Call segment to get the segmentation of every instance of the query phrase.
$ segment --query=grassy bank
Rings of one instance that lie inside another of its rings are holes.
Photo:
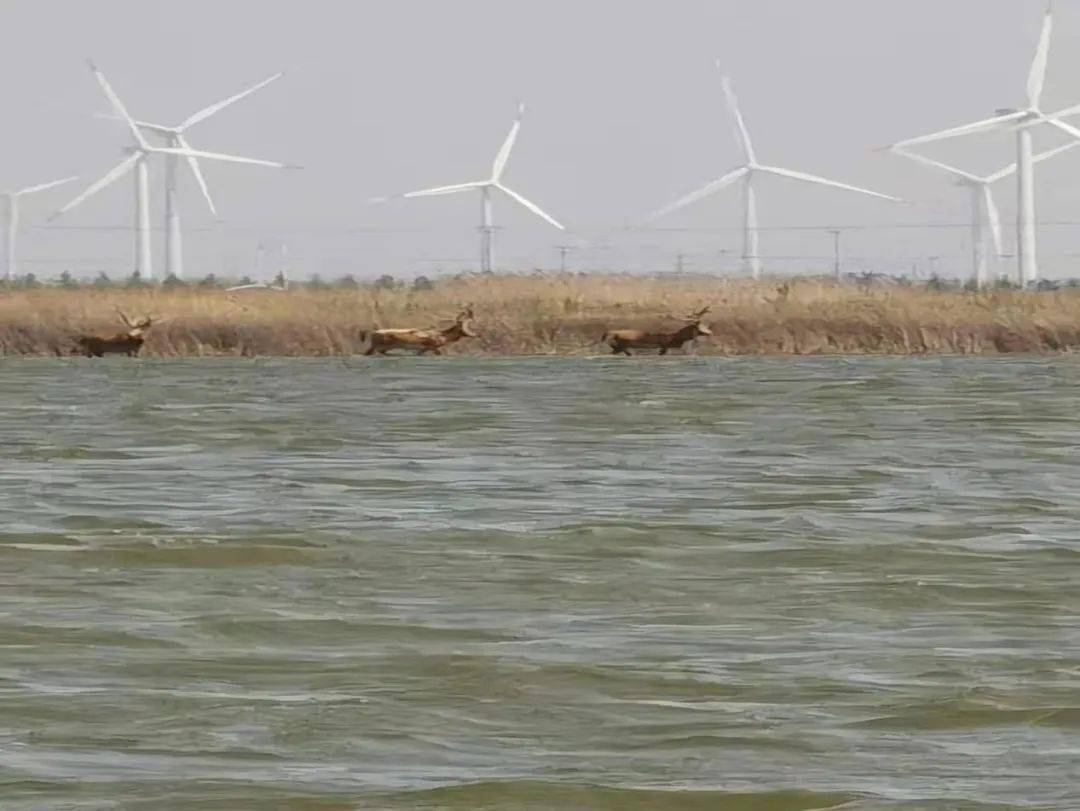
[[[598,341],[607,328],[676,328],[677,316],[710,302],[713,339],[701,342],[699,354],[972,353],[1061,351],[1080,346],[1080,289],[1051,292],[992,291],[980,293],[919,288],[845,285],[810,279],[787,283],[678,278],[540,274],[473,276],[440,281],[430,289],[302,288],[281,292],[250,290],[231,293],[215,288],[44,288],[0,291],[0,355],[67,355],[77,334],[113,334],[121,329],[116,307],[136,317],[149,312],[162,320],[148,335],[146,356],[259,355],[313,356],[355,354],[366,348],[359,331],[373,327],[431,327],[451,320],[463,302],[473,302],[479,338],[451,346],[449,353],[484,354],[593,354],[608,351]]]

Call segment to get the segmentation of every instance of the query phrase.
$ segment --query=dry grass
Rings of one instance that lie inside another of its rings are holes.
[[[243,355],[334,355],[359,353],[366,347],[359,332],[374,325],[431,327],[452,318],[463,302],[474,302],[480,339],[458,343],[449,351],[472,354],[591,354],[608,351],[598,340],[609,328],[678,326],[672,317],[711,302],[714,338],[699,345],[701,354],[936,353],[1024,352],[1063,351],[1080,345],[1080,291],[1042,292],[940,292],[914,288],[841,286],[809,278],[780,287],[774,282],[593,275],[493,275],[444,280],[430,290],[300,289],[287,292],[245,291],[234,293],[211,289],[43,289],[0,292],[0,355],[68,354],[75,334],[113,334],[121,329],[114,307],[135,315],[153,313],[164,321],[151,331],[144,353],[161,356]]]

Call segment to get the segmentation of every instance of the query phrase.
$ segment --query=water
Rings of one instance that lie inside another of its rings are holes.
[[[9,360],[0,365],[0,808],[31,809],[547,809],[1080,808],[1080,367],[1074,359],[469,359],[131,361]]]

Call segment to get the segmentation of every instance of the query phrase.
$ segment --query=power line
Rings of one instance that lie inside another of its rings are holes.
[[[971,223],[931,222],[916,223],[819,225],[758,226],[758,231],[811,231],[830,232],[836,230],[851,231],[917,229],[971,229]],[[617,232],[664,233],[700,233],[733,232],[740,233],[745,229],[741,226],[687,227],[680,228],[668,227],[627,226],[609,230]],[[1080,227],[1080,221],[1042,221],[1035,224],[1040,227]]]
[[[440,227],[406,228],[347,226],[249,225],[242,224],[224,225],[214,227],[185,227],[186,233],[239,234],[265,234],[270,233],[324,235],[377,235],[459,233],[475,230],[471,228]],[[758,231],[781,232],[812,232],[898,230],[971,229],[971,223],[937,222],[908,223],[785,225],[759,226]],[[633,226],[571,229],[573,233],[590,234],[712,234],[724,232],[742,233],[742,225],[700,227],[667,227]],[[42,231],[132,232],[132,225],[53,225],[39,224],[27,226],[27,230]],[[1080,221],[1051,220],[1035,223],[1039,227],[1080,227]],[[166,229],[153,225],[150,230],[161,232]]]

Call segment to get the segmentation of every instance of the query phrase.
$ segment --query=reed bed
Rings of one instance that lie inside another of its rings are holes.
[[[431,327],[448,323],[466,301],[475,305],[477,338],[452,345],[449,353],[503,355],[582,355],[608,352],[600,338],[609,328],[677,328],[681,315],[709,303],[713,338],[699,342],[699,354],[874,354],[1060,352],[1080,346],[1080,289],[1043,292],[1000,290],[981,292],[936,290],[919,287],[840,284],[818,279],[755,282],[723,279],[560,274],[463,276],[440,281],[429,289],[301,287],[284,292],[188,287],[6,289],[0,292],[0,355],[67,355],[77,334],[112,334],[121,330],[116,308],[133,316],[151,313],[161,322],[148,333],[145,356],[318,356],[358,354],[367,346],[361,331],[381,327]]]

